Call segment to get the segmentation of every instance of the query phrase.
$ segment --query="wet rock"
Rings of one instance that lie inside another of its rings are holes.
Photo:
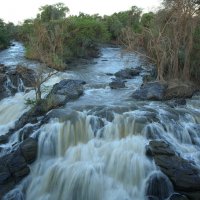
[[[111,83],[109,83],[110,88],[113,89],[125,88],[125,81],[119,78],[115,78],[117,79],[113,79]]]
[[[182,99],[177,99],[168,101],[167,104],[168,105],[172,108],[174,108],[178,106],[182,106],[186,105],[187,101],[186,103],[186,99],[180,98]]]
[[[175,153],[171,146],[165,142],[160,140],[156,140],[158,141],[150,141],[149,146],[154,159],[157,166],[159,166],[161,170],[171,181],[176,191],[195,192],[199,191],[200,185],[200,171],[197,166],[193,163],[184,159]]]
[[[146,195],[149,196],[157,197],[160,200],[164,200],[169,197],[172,192],[173,192],[173,188],[172,184],[169,180],[163,173],[159,172],[154,172],[149,178],[147,182],[146,191]]]
[[[194,192],[187,192],[183,191],[179,193],[186,195],[185,196],[190,200],[200,200],[200,191]]]
[[[159,200],[157,197],[153,196],[148,196],[147,195],[146,200]]]
[[[58,107],[63,105],[68,101],[70,101],[76,99],[82,95],[83,93],[83,86],[85,83],[84,81],[78,80],[73,80],[69,79],[67,80],[63,80],[53,86],[53,88],[44,101],[43,104],[47,106],[46,110],[50,110],[50,109]]]
[[[23,156],[26,162],[26,163],[30,164],[35,161],[37,154],[37,142],[36,140],[32,138],[29,138],[25,140],[20,144],[20,149]]]
[[[18,149],[0,158],[0,199],[9,191],[14,188],[14,186],[18,183],[26,176],[30,173],[30,168],[29,170],[28,164],[32,163],[36,158],[37,154],[37,143],[33,138],[29,138],[21,143]]]
[[[114,75],[119,78],[124,79],[131,79],[135,76],[139,75],[141,71],[141,69],[139,68],[125,68],[127,69],[123,69],[118,72],[117,71]]]
[[[185,196],[178,193],[174,193],[167,199],[170,200],[187,200],[189,199]]]
[[[197,90],[197,86],[190,82],[189,81],[185,82],[178,80],[173,80],[169,82],[168,81],[168,86],[166,91],[165,94],[164,99],[167,100],[171,99],[176,98],[182,99],[191,98],[193,95]]]
[[[9,136],[7,135],[1,135],[0,138],[0,144],[4,144],[8,142]]]
[[[166,91],[167,85],[159,82],[152,82],[148,83],[144,85],[139,89],[135,91],[132,95],[132,96],[134,99],[147,100],[163,100],[164,96]]]
[[[30,137],[33,132],[37,130],[38,128],[39,130],[40,124],[36,124],[32,125],[33,124],[29,124],[26,126],[22,128],[24,129],[21,129],[18,135],[19,135],[19,141],[22,141]],[[42,122],[41,124],[43,124]]]
[[[35,75],[36,77],[35,71],[29,68],[22,66],[17,66],[16,71],[18,75],[19,73],[20,78],[22,79],[25,86],[28,87],[33,87],[35,82]]]
[[[112,73],[106,73],[107,76],[114,76],[114,74]]]
[[[9,135],[23,127],[28,123],[35,124],[42,121],[42,119],[37,117],[42,117],[49,111],[56,108],[60,107],[64,105],[68,102],[72,100],[74,100],[81,96],[83,93],[83,84],[85,84],[85,82],[80,80],[72,80],[68,79],[70,80],[63,80],[58,83],[54,85],[51,91],[47,96],[47,97],[39,102],[31,109],[23,115],[20,118],[16,123],[14,128],[9,131]]]
[[[184,99],[189,98],[193,96],[193,95],[197,90],[197,86],[190,82],[183,82],[176,80],[172,80],[168,82],[161,82],[157,81],[145,83],[145,84],[141,86],[141,88],[135,91],[132,95],[133,98],[143,100],[167,100],[176,99],[174,103],[176,105],[183,105],[186,103]]]

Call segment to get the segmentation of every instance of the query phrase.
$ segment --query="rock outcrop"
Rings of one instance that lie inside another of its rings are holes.
[[[119,71],[114,74],[117,78],[124,79],[131,79],[135,76],[139,75],[142,69],[140,68],[126,68],[124,69],[123,69]]]
[[[51,91],[47,96],[47,97],[39,102],[31,109],[26,113],[16,122],[15,127],[15,128],[9,131],[9,135],[15,131],[25,126],[25,124],[32,123],[37,123],[38,121],[38,117],[45,115],[47,112],[53,109],[58,108],[64,105],[68,102],[74,100],[78,98],[82,95],[84,90],[83,86],[85,83],[84,81],[78,80],[65,79],[54,85]]]
[[[193,163],[183,158],[177,154],[175,152],[170,144],[161,140],[152,140],[154,141],[150,141],[148,148],[148,152],[147,154],[152,156],[154,159],[157,166],[159,166],[160,170],[168,177],[173,184],[175,190],[179,192],[180,194],[184,194],[189,197],[189,196],[193,195],[193,199],[197,200],[200,194],[200,171],[197,166]]]
[[[113,89],[125,88],[126,86],[125,85],[125,81],[119,78],[115,78],[114,80],[113,78],[111,83],[109,83],[110,88]]]
[[[141,86],[141,88],[137,90],[132,94],[132,98],[142,100],[163,100],[178,99],[182,99],[182,102],[185,98],[189,98],[193,96],[193,95],[198,89],[195,85],[190,82],[185,83],[177,80],[172,80],[174,81],[164,82],[155,81],[153,82],[149,82]]]
[[[34,162],[36,158],[37,154],[37,142],[36,140],[32,138],[28,138],[19,145],[18,149],[0,158],[0,199],[8,192],[15,187],[16,184],[18,183],[26,176],[30,173],[30,170],[28,164],[30,164]]]

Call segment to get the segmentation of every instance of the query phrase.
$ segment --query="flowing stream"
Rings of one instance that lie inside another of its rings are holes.
[[[37,161],[31,165],[31,172],[29,176],[23,180],[18,187],[7,195],[7,198],[14,195],[15,199],[38,200],[146,200],[145,193],[149,178],[153,174],[160,176],[165,176],[159,170],[151,159],[147,158],[145,147],[149,142],[150,139],[162,139],[172,144],[172,145],[181,156],[196,163],[200,168],[200,96],[195,96],[188,100],[186,105],[173,108],[165,102],[141,101],[137,101],[130,98],[131,93],[139,87],[142,83],[142,75],[136,77],[128,81],[124,89],[111,90],[108,85],[113,77],[112,74],[126,67],[132,67],[145,66],[145,63],[137,56],[123,51],[119,48],[104,47],[101,51],[101,56],[88,63],[82,64],[78,64],[65,72],[59,73],[52,77],[44,86],[44,95],[49,91],[54,84],[65,78],[78,79],[86,80],[85,90],[84,95],[77,100],[66,104],[60,111],[63,116],[51,120],[33,133],[31,137],[38,137],[39,148]],[[25,103],[26,98],[34,98],[34,93],[32,90],[27,93],[20,92],[15,95],[4,99],[0,101],[0,135],[3,135],[9,128],[13,127],[15,121],[25,112],[30,108]],[[16,42],[15,45],[0,53],[0,62],[10,67],[14,67],[18,64],[22,63],[30,67],[35,67],[38,63],[24,59],[24,49],[22,45]],[[19,139],[16,132],[11,138],[8,144],[0,146],[9,151],[14,143]],[[168,195],[173,192],[173,188],[170,182],[167,186]],[[161,200],[167,198],[164,195]]]

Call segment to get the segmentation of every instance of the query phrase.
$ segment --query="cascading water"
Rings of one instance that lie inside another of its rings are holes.
[[[127,200],[146,200],[147,195],[155,195],[161,200],[166,200],[174,190],[173,186],[169,180],[156,166],[153,160],[146,156],[146,145],[153,139],[161,139],[171,144],[178,154],[194,163],[200,168],[200,135],[199,131],[200,115],[200,96],[195,96],[188,101],[186,105],[173,108],[169,104],[161,102],[155,102],[135,101],[129,98],[130,94],[141,85],[143,77],[139,76],[127,82],[127,88],[116,90],[112,90],[107,86],[111,79],[106,73],[114,73],[123,67],[125,61],[120,56],[120,48],[106,48],[102,50],[102,56],[92,63],[78,67],[71,71],[60,73],[53,77],[46,83],[46,87],[52,86],[55,83],[64,78],[84,79],[87,83],[84,94],[81,98],[75,101],[67,103],[65,107],[61,108],[63,116],[54,118],[42,125],[39,129],[35,130],[31,136],[37,138],[39,146],[38,157],[34,164],[31,165],[31,174],[21,182],[15,189],[6,195],[4,199],[27,200]],[[31,91],[26,94],[21,92],[12,97],[0,101],[0,135],[5,133],[13,124],[28,108],[24,103],[26,98],[33,98],[35,92]],[[134,63],[134,67],[140,64],[138,58],[133,55],[125,54],[125,58],[131,59],[129,63]],[[6,144],[5,148],[18,141],[19,136],[17,131],[10,139],[10,143]],[[18,91],[23,91],[23,84],[21,84]]]
[[[98,119],[93,116],[87,116],[86,114],[77,112],[74,117],[74,121],[70,120],[62,122],[55,120],[44,126],[39,131],[39,149],[38,160],[32,168],[32,172],[29,185],[26,194],[26,199],[57,199],[62,200],[66,199],[77,200],[100,200],[104,199],[108,200],[135,199],[141,200],[145,199],[144,193],[146,180],[151,173],[156,169],[153,163],[145,155],[145,147],[147,140],[142,135],[135,135],[131,130],[120,130],[120,134],[117,130],[118,128],[118,119],[111,124],[104,125],[108,127],[101,131],[101,137],[95,137],[90,123]],[[128,126],[128,122],[124,121],[124,127]]]

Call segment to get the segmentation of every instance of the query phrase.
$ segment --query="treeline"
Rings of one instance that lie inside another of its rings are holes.
[[[143,56],[148,58],[153,63],[157,66],[157,79],[161,81],[171,79],[193,80],[198,81],[200,74],[200,19],[199,15],[200,11],[200,0],[163,0],[163,7],[155,13],[151,12],[143,14],[141,9],[135,6],[131,7],[131,9],[126,11],[115,13],[110,16],[89,15],[81,13],[77,16],[73,16],[69,15],[69,9],[64,4],[60,3],[44,6],[39,9],[39,13],[35,19],[28,19],[22,24],[15,27],[14,36],[19,40],[23,41],[26,47],[26,56],[31,59],[37,59],[48,65],[60,70],[66,69],[66,64],[78,58],[88,58],[98,56],[99,44],[106,43],[111,43],[123,45],[127,49],[138,53]],[[0,27],[5,38],[4,29],[8,26],[3,23]],[[0,29],[0,45],[2,38]]]
[[[69,11],[68,7],[61,3],[58,3],[53,5],[48,5],[41,7],[37,16],[35,19],[26,19],[22,25],[18,26],[18,33],[17,35],[18,39],[24,42],[26,47],[26,56],[31,59],[37,59],[50,66],[53,66],[55,69],[62,70],[66,68],[66,63],[70,62],[78,58],[89,58],[98,56],[99,50],[99,44],[106,43],[119,43],[119,37],[123,28],[128,27],[132,27],[136,30],[139,29],[141,10],[137,7],[133,7],[127,11],[116,13],[110,16],[106,16],[102,17],[97,14],[91,15],[81,13],[77,16],[70,16],[66,17]]]
[[[10,42],[13,38],[15,34],[15,29],[16,31],[14,24],[12,23],[5,23],[1,18],[0,21],[0,50],[7,48],[10,44]]]

